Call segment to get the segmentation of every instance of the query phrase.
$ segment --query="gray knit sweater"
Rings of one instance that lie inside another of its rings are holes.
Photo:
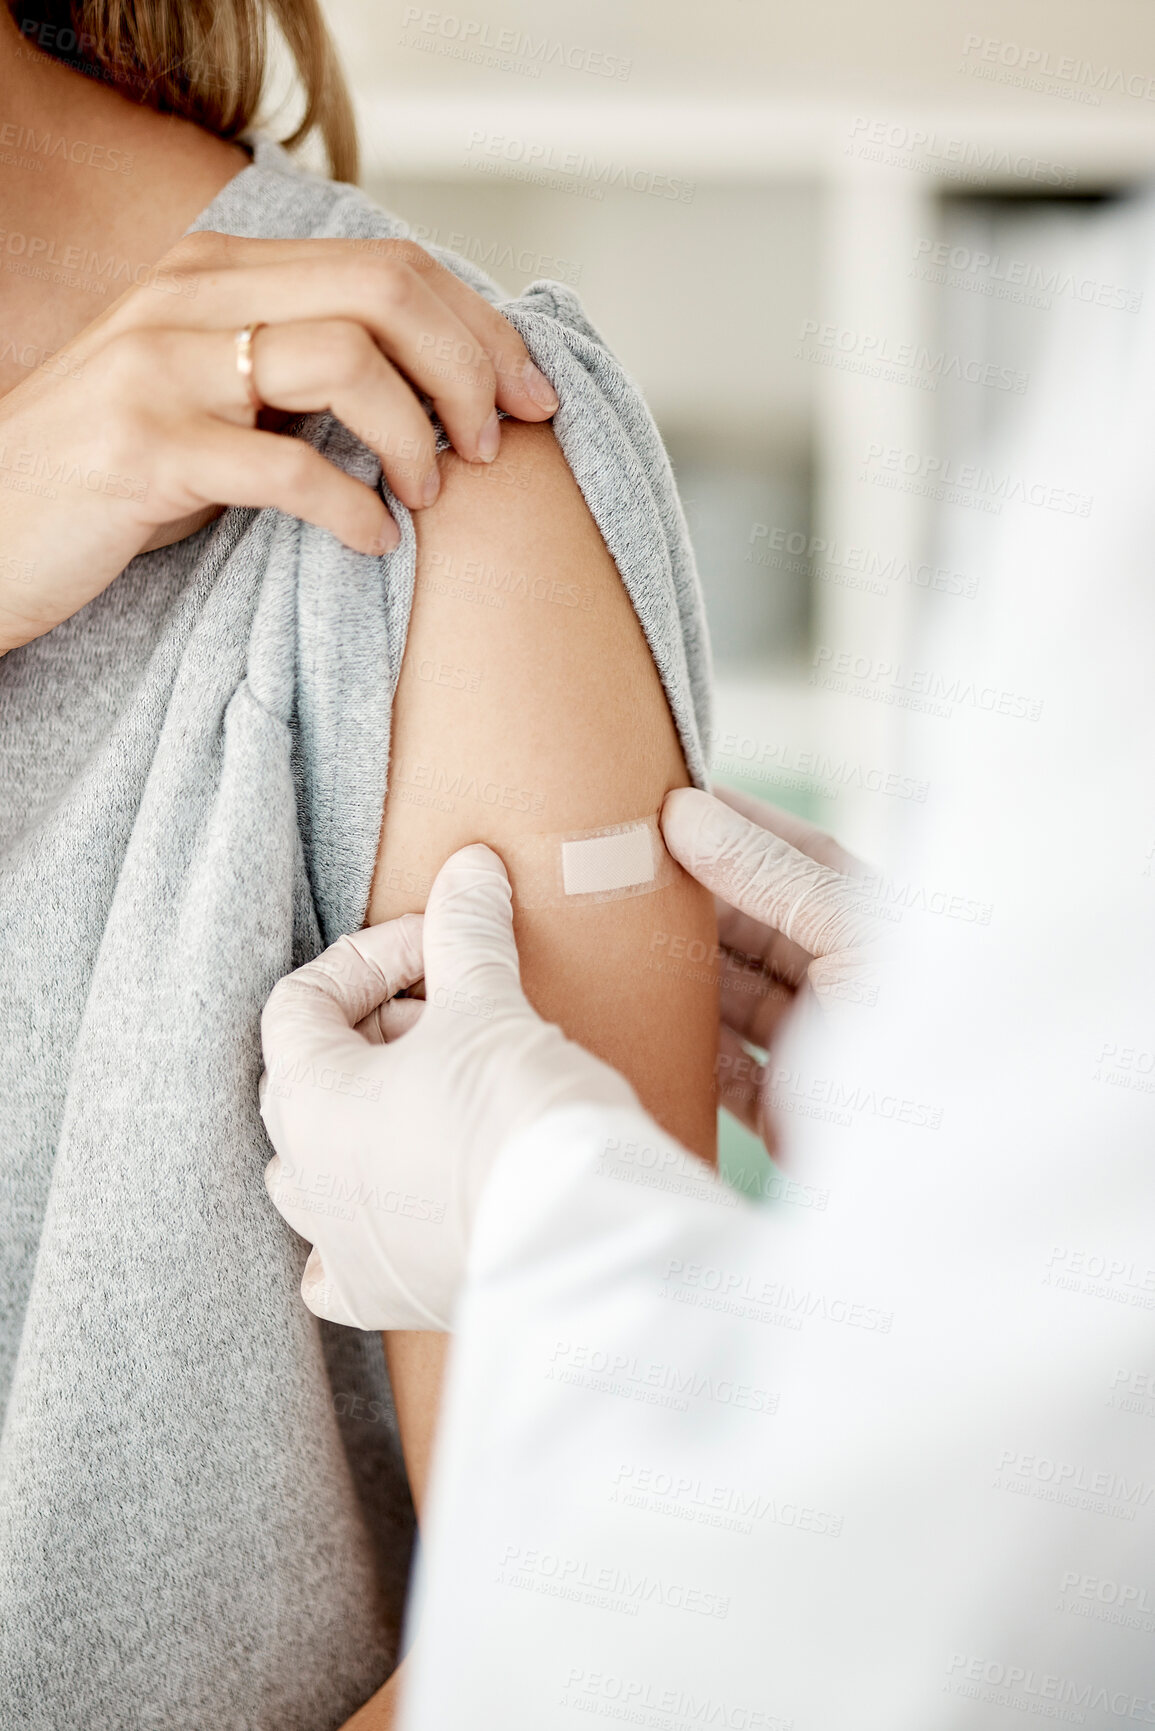
[[[391,716],[413,585],[414,542],[408,513],[385,491],[404,534],[395,554],[376,561],[275,510],[233,509],[180,545],[136,558],[108,590],[53,632],[0,660],[0,1016],[4,1045],[0,1137],[0,1723],[8,1731],[318,1731],[336,1726],[387,1677],[395,1659],[413,1523],[379,1337],[316,1323],[298,1297],[306,1248],[270,1207],[261,1178],[269,1152],[258,1113],[259,1011],[274,981],[364,918],[386,786]],[[561,397],[555,430],[645,627],[693,775],[701,783],[709,661],[696,578],[666,458],[645,406],[565,288],[543,281],[504,307]],[[390,237],[405,230],[355,189],[305,175],[278,146],[258,138],[254,158],[192,226],[257,237]],[[359,479],[380,480],[376,459],[330,416],[303,420],[300,434]],[[459,258],[437,255],[494,302],[500,292]]]

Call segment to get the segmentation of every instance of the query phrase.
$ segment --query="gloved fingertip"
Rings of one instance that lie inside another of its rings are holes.
[[[318,1249],[314,1246],[311,1250],[302,1278],[300,1292],[306,1306],[317,1318],[352,1327],[359,1326],[329,1281]]]
[[[521,999],[520,973],[514,928],[511,884],[504,865],[495,851],[479,842],[458,850],[446,860],[435,879],[427,902],[424,939],[426,999],[440,1006],[457,1003],[466,981],[479,1003],[487,997]]]
[[[512,925],[512,889],[506,868],[499,855],[484,843],[474,843],[459,849],[444,862],[435,878],[427,900],[425,933],[427,943],[431,931],[439,930],[448,910],[452,909],[463,894],[469,902],[480,896],[483,905],[501,911],[502,923]]]
[[[710,797],[702,790],[692,787],[677,787],[667,792],[660,811],[660,822],[663,832],[669,826],[683,828],[692,814],[700,808],[701,802]]]
[[[424,916],[419,913],[410,913],[400,917],[397,923],[402,964],[406,977],[412,972],[415,978],[419,978],[423,963],[423,938]]]
[[[327,1281],[322,1260],[317,1248],[313,1246],[310,1251],[301,1280],[301,1295],[309,1309],[314,1309],[315,1303],[323,1300]]]
[[[686,867],[698,859],[712,857],[746,827],[747,820],[706,791],[690,787],[673,789],[667,795],[660,814],[660,824],[667,849]]]
[[[423,971],[423,940],[424,918],[422,914],[410,913],[380,923],[363,927],[339,941],[349,946],[372,973],[378,976],[384,996],[389,996],[420,978]]]
[[[480,842],[466,845],[451,855],[442,868],[442,872],[451,867],[467,867],[493,874],[508,882],[508,875],[504,862],[496,851],[486,844]]]
[[[417,998],[394,999],[378,1010],[378,1028],[383,1044],[396,1040],[416,1026],[425,1010],[425,1003]]]

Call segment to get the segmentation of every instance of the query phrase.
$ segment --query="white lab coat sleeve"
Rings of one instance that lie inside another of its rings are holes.
[[[505,1148],[490,1176],[477,1221],[467,1282],[459,1308],[424,1547],[429,1596],[419,1591],[407,1724],[422,1727],[462,1722],[493,1727],[570,1725],[585,1704],[595,1671],[638,1675],[637,1643],[646,1633],[706,1643],[705,1664],[725,1662],[715,1637],[726,1630],[734,1583],[723,1558],[707,1570],[683,1555],[684,1511],[657,1518],[635,1508],[634,1484],[661,1486],[665,1464],[689,1449],[675,1473],[744,1479],[743,1453],[758,1458],[775,1405],[728,1314],[677,1303],[686,1261],[736,1255],[758,1212],[640,1111],[568,1107],[552,1111]],[[653,1648],[640,1662],[661,1687],[667,1664]]]
[[[470,1722],[482,1731],[564,1731],[599,1716],[681,1731],[704,1724],[781,1731],[911,1731],[1016,1725],[1020,1711],[1093,1726],[1155,1722],[1152,1424],[1155,1414],[1155,1195],[1148,1170],[1153,1113],[1141,1094],[1105,1089],[1086,1067],[1064,1096],[1062,1081],[1084,1049],[1067,1038],[1043,1061],[984,1030],[961,1064],[1006,1065],[1001,1123],[988,1088],[930,1094],[880,1050],[862,1059],[873,1106],[843,1155],[808,1162],[791,1201],[765,1209],[725,1192],[641,1113],[569,1109],[550,1114],[508,1148],[492,1175],[461,1306],[427,1530],[427,1589],[419,1595],[406,1731]],[[783,1092],[830,1074],[857,1088],[849,1060],[824,1048],[821,1071],[796,1052]],[[911,1056],[914,1078],[933,1073],[925,1050]]]
[[[664,1256],[703,1232],[703,1221],[728,1230],[735,1216],[746,1213],[741,1198],[708,1166],[664,1132],[644,1110],[591,1105],[554,1108],[506,1145],[491,1172],[481,1201],[469,1259],[470,1287],[500,1290],[523,1279],[535,1292],[556,1291],[568,1305],[640,1263],[649,1269],[660,1267]]]

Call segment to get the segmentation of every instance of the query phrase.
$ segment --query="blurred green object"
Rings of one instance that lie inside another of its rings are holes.
[[[776,805],[808,821],[824,824],[827,813],[827,800],[815,790],[786,784],[780,785],[768,778],[745,777],[726,771],[710,772],[713,785],[730,787]]]
[[[724,1111],[718,1110],[718,1170],[724,1181],[754,1202],[765,1202],[774,1192],[775,1169],[760,1139]]]

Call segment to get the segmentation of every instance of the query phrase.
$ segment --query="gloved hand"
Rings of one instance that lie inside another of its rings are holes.
[[[765,1067],[748,1055],[746,1043],[768,1050],[782,1018],[806,983],[827,1012],[843,1005],[873,1002],[877,922],[861,881],[866,869],[822,830],[770,804],[731,789],[720,789],[717,796],[690,787],[668,793],[659,819],[666,846],[687,872],[715,893],[719,938],[725,957],[720,990],[719,1069],[721,1103],[759,1135],[772,1153],[776,1145]]]
[[[262,1034],[266,1071],[261,1080],[261,1113],[276,1153],[264,1173],[272,1200],[292,1228],[314,1245],[302,1280],[302,1297],[316,1315],[363,1329],[447,1329],[463,1274],[473,1214],[489,1168],[505,1142],[556,1104],[638,1105],[626,1080],[538,1016],[522,993],[506,869],[492,849],[477,843],[452,855],[433,882],[425,916],[409,915],[342,938],[311,963],[278,982],[263,1012]],[[395,995],[425,977],[425,1001]]]

